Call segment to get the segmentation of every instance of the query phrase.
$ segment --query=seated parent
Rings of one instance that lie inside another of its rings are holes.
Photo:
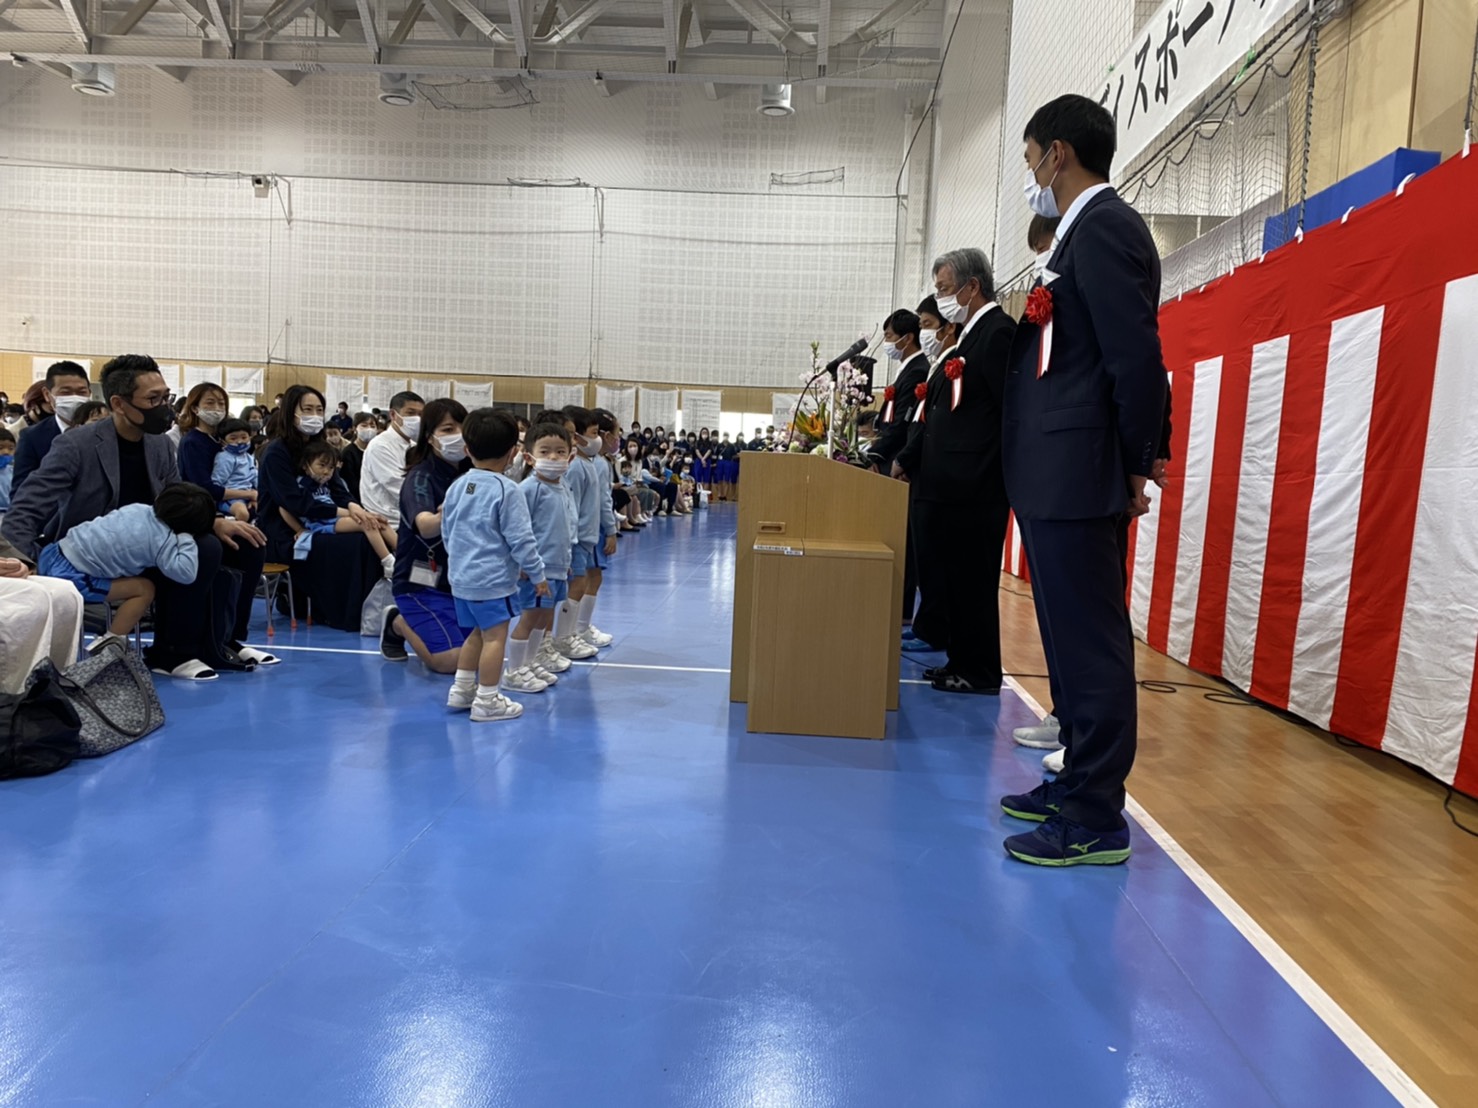
[[[396,519],[399,509],[399,497],[406,470],[406,455],[411,445],[419,440],[419,431],[424,401],[414,392],[404,391],[394,395],[390,400],[391,413],[390,426],[370,443],[363,458],[360,478],[361,500],[366,509],[387,519]]]
[[[152,357],[126,354],[109,362],[103,370],[103,389],[112,417],[58,437],[41,465],[17,495],[3,525],[4,535],[28,558],[36,558],[44,544],[60,540],[74,526],[129,504],[151,504],[165,487],[180,480],[174,453],[163,434],[170,427],[169,390]],[[243,670],[277,662],[273,655],[242,645],[250,615],[251,602],[261,571],[264,536],[251,525],[218,517],[210,534],[198,540],[198,574],[188,586],[169,580],[155,568],[146,574],[156,585],[155,640],[144,657],[151,668],[182,679],[210,680],[218,669]],[[208,614],[219,574],[231,570],[240,572],[234,627],[212,631]],[[224,647],[218,631],[228,631]]]
[[[376,418],[372,413],[362,412],[354,416],[354,425],[350,440],[340,453],[340,476],[349,490],[351,499],[361,503],[361,476],[365,451],[380,432]]]
[[[76,660],[83,624],[83,599],[69,582],[34,575],[35,564],[0,537],[0,693],[19,694],[31,672],[44,660],[49,660],[56,669],[65,670]]]
[[[358,631],[363,603],[376,580],[385,576],[379,558],[357,533],[326,533],[314,535],[308,558],[294,562],[295,529],[284,519],[282,509],[302,523],[334,517],[340,507],[365,530],[389,529],[389,521],[352,501],[342,481],[335,477],[327,485],[331,502],[322,504],[298,479],[302,470],[304,447],[311,441],[324,440],[324,396],[311,386],[294,385],[284,394],[283,405],[274,418],[275,433],[264,449],[259,463],[258,518],[267,539],[268,559],[292,566],[295,600],[305,598],[316,621],[341,630]]]
[[[29,475],[37,469],[57,437],[76,423],[76,411],[91,399],[91,386],[86,370],[75,362],[61,361],[49,366],[42,386],[41,407],[50,414],[36,422],[19,437],[11,491],[17,491]]]
[[[459,626],[446,572],[447,556],[441,539],[442,505],[448,489],[459,474],[470,468],[461,439],[461,428],[467,414],[463,405],[452,399],[436,399],[425,406],[417,441],[408,455],[409,469],[402,487],[393,583],[395,606],[387,610],[381,634],[381,653],[390,660],[405,661],[407,642],[426,667],[437,674],[456,673],[459,650],[467,636]]]
[[[196,385],[185,398],[178,424],[181,434],[177,457],[181,479],[206,489],[218,504],[230,502],[253,506],[258,499],[255,487],[226,487],[215,479],[216,462],[224,447],[219,430],[229,414],[229,396],[221,386],[207,382]],[[241,513],[231,513],[229,508],[223,506],[222,511],[244,520],[249,516]]]

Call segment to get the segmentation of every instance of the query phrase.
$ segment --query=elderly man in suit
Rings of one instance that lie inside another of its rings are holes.
[[[1158,332],[1161,270],[1158,253],[1144,222],[1107,184],[1117,139],[1112,115],[1088,98],[1069,94],[1039,108],[1025,127],[1026,195],[1034,213],[1061,217],[1055,248],[1036,287],[1031,290],[1011,354],[1004,425],[1006,483],[1025,543],[1064,747],[1064,769],[1056,781],[1001,801],[1008,816],[1039,823],[1034,831],[1006,839],[1006,851],[1017,860],[1047,866],[1121,863],[1130,855],[1130,835],[1123,815],[1125,784],[1137,747],[1137,698],[1132,637],[1125,597],[1121,520],[1148,511],[1147,484],[1152,477],[1165,413],[1167,384]]]
[[[179,480],[174,453],[164,435],[171,425],[169,390],[152,357],[125,354],[104,366],[103,391],[113,416],[59,437],[13,502],[2,531],[24,557],[34,559],[43,545],[60,539],[72,526],[132,503],[150,503],[165,486]],[[278,661],[271,655],[241,645],[263,559],[264,536],[253,526],[227,518],[218,518],[212,535],[199,539],[199,570],[194,583],[184,586],[152,573],[157,589],[154,643],[146,659],[156,672],[196,681],[213,679],[217,668],[245,669]],[[236,602],[235,627],[211,630],[209,618],[223,560],[243,575]],[[231,640],[229,649],[220,649],[218,636]]]
[[[982,250],[971,248],[952,251],[934,261],[936,304],[944,319],[963,328],[958,343],[929,377],[917,434],[910,437],[896,464],[912,485],[911,504],[920,589],[926,598],[949,598],[938,610],[944,618],[946,664],[924,672],[937,692],[998,695],[1002,679],[999,621],[999,572],[1008,514],[1001,453],[1003,387],[1016,324],[996,304],[992,270]]]

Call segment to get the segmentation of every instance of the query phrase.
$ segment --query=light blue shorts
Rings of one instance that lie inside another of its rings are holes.
[[[568,582],[550,577],[547,582],[552,596],[548,598],[537,596],[533,582],[527,579],[520,580],[517,600],[521,610],[544,609],[551,609],[568,598]]]
[[[514,619],[519,613],[518,597],[513,596],[488,600],[467,600],[455,598],[456,617],[460,628],[489,631]]]
[[[605,570],[610,564],[603,552],[604,538],[592,544],[575,544],[572,551],[571,579],[585,575],[591,569]]]

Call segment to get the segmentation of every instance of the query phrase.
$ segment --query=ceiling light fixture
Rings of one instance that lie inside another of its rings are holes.
[[[409,77],[405,74],[383,73],[379,77],[380,89],[378,97],[381,102],[389,106],[403,107],[415,104],[416,96]]]
[[[100,64],[87,63],[72,65],[73,90],[84,95],[100,97],[111,97],[115,95],[116,85],[115,67],[110,64]]]
[[[758,110],[762,115],[773,118],[782,118],[793,114],[794,110],[791,104],[791,86],[787,84],[767,84],[763,86],[761,100]]]

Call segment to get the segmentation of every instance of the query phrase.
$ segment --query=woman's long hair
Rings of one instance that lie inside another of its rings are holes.
[[[182,435],[196,429],[204,429],[205,433],[213,435],[212,429],[202,428],[197,415],[200,402],[210,393],[218,393],[226,408],[226,414],[229,415],[230,395],[219,385],[207,381],[193,387],[187,395],[178,419],[179,428]]]
[[[298,428],[296,422],[298,407],[303,397],[310,395],[316,397],[324,405],[323,393],[310,385],[294,384],[284,392],[281,410],[274,413],[275,427],[270,422],[268,430],[269,438],[281,440],[286,446],[295,468],[299,465],[303,448],[310,440],[323,437],[322,431],[316,436],[305,436]]]
[[[459,425],[465,422],[468,413],[465,407],[454,399],[438,398],[427,403],[423,410],[417,439],[406,454],[406,467],[407,471],[429,458],[436,456],[434,446],[431,441],[437,427],[449,417],[455,420]]]

